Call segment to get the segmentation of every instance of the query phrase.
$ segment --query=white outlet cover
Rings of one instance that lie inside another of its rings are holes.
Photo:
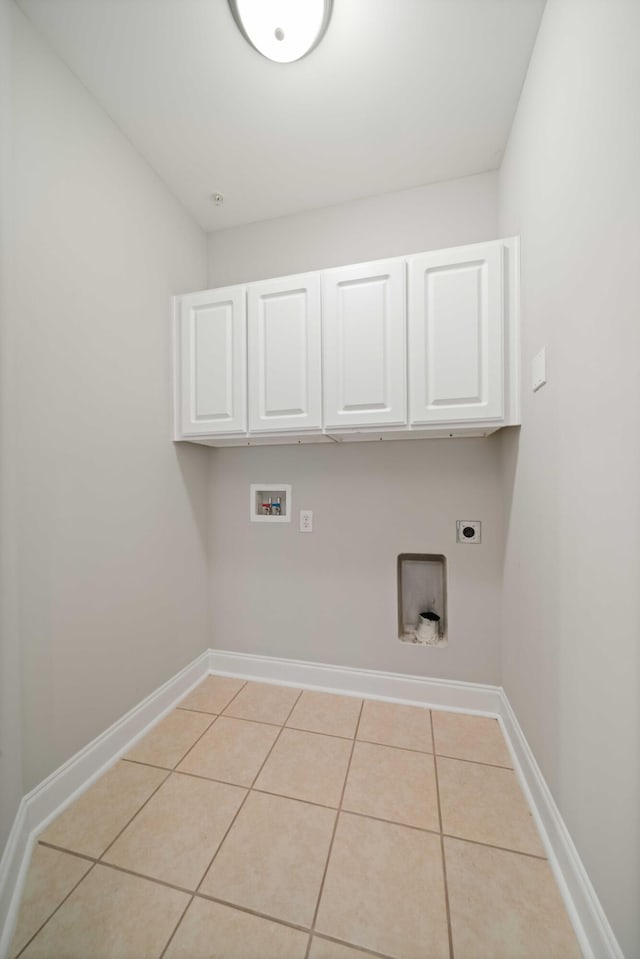
[[[299,531],[305,533],[309,533],[313,531],[313,510],[305,510],[301,509],[299,513]]]
[[[481,521],[472,521],[458,520],[456,523],[456,538],[458,543],[467,544],[477,544],[481,543]],[[473,534],[469,535],[469,530],[473,530]]]
[[[546,384],[546,348],[543,348],[535,355],[532,361],[532,391],[536,391]]]

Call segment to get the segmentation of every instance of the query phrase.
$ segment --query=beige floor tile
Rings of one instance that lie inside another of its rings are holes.
[[[188,889],[195,890],[225,834],[246,793],[238,787],[174,773],[127,828],[104,857],[104,861]]]
[[[196,898],[190,906],[166,954],[164,959],[304,959],[308,938],[308,934],[260,917],[254,916],[226,906]]]
[[[189,900],[188,894],[97,864],[22,954],[21,959],[89,959],[130,959],[158,959]]]
[[[294,800],[257,793],[251,793],[233,825],[201,887],[203,893],[298,925],[309,925],[312,920],[320,887],[335,819],[334,811]]]
[[[284,724],[300,692],[300,689],[255,682],[248,682],[244,688],[225,711],[225,715],[261,722],[277,724]]]
[[[177,709],[164,718],[158,725],[128,752],[124,758],[130,760],[171,769],[177,764],[213,720],[211,715],[181,709]]]
[[[339,805],[352,747],[350,740],[290,729],[284,729],[256,781],[255,788],[299,799],[335,807]]]
[[[476,959],[480,956],[495,959],[531,959],[538,956],[547,959],[580,959],[581,954],[548,863],[517,854],[445,838],[445,854],[455,959]]]
[[[341,812],[329,864],[316,925],[317,931],[359,946],[402,959],[427,956],[431,959],[448,959],[449,953],[440,836]]]
[[[513,771],[485,765],[437,757],[437,766],[443,829],[445,834],[478,841],[539,856],[545,855],[533,818]]]
[[[511,768],[512,764],[508,749],[497,720],[492,718],[440,711],[432,711],[433,717],[435,748],[437,754],[450,757],[503,766]]]
[[[83,794],[50,825],[39,837],[43,841],[74,851],[98,858],[164,779],[167,773],[163,770],[121,761],[113,767]]]
[[[309,959],[369,959],[374,953],[366,952],[318,937],[314,937],[310,952]]]
[[[344,809],[427,829],[439,831],[439,825],[434,759],[431,755],[363,742],[356,742],[347,781],[343,804]]]
[[[361,740],[410,749],[432,752],[432,740],[429,710],[418,707],[408,706],[378,701],[366,700],[363,707],[357,738]]]
[[[354,738],[362,700],[357,698],[307,690],[304,690],[293,711],[287,723],[289,727],[348,738]]]
[[[244,786],[250,786],[278,736],[279,729],[274,726],[221,716],[178,766],[178,770]]]
[[[36,844],[33,851],[22,896],[16,928],[9,952],[10,957],[15,957],[91,867],[92,862]]]
[[[244,680],[220,676],[208,676],[179,703],[180,708],[203,711],[216,714],[221,713],[244,684]]]

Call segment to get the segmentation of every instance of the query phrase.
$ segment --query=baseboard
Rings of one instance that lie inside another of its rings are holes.
[[[501,706],[501,687],[474,683],[452,681],[412,675],[339,666],[220,650],[210,650],[210,670],[218,674],[343,694],[462,712],[498,716]]]
[[[500,720],[505,737],[510,747],[515,768],[539,829],[553,871],[575,931],[585,959],[625,959],[623,954],[568,830],[505,692],[501,690]]]
[[[0,866],[0,959],[4,959],[9,947],[32,846],[41,831],[170,710],[195,685],[210,672],[218,674],[439,709],[493,716],[500,722],[511,751],[515,769],[539,827],[548,856],[585,959],[625,959],[567,829],[502,687],[338,666],[212,649],[206,652],[144,700],[22,799]]]
[[[209,651],[205,652],[146,698],[49,776],[22,799],[0,863],[0,958],[4,959],[9,948],[17,915],[18,907],[33,844],[38,834],[58,815],[100,776],[159,720],[173,708],[174,704],[209,673]]]

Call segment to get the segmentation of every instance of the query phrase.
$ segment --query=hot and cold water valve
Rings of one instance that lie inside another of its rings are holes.
[[[252,522],[283,523],[289,523],[291,519],[292,499],[292,489],[290,484],[269,484],[259,483],[250,485],[250,518]]]

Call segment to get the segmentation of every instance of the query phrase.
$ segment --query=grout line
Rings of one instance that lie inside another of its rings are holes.
[[[435,753],[435,740],[433,718],[432,712],[430,712],[430,720],[432,741],[434,752],[434,759],[433,759],[435,778],[438,816],[440,833],[440,843],[443,879],[447,926],[450,959],[454,959],[454,954],[452,928],[447,876],[443,832],[442,813],[439,786],[437,763]]]
[[[41,840],[37,840],[36,844],[70,855],[95,864],[98,860],[94,857],[63,847]]]
[[[361,703],[356,727],[352,741],[351,749],[342,787],[339,804],[335,817],[333,829],[325,862],[321,883],[319,888],[317,901],[313,915],[309,938],[305,955],[305,959],[309,959],[309,956],[311,947],[321,900],[324,889],[330,859],[333,847],[345,793],[353,756],[364,705],[364,699]]]
[[[345,815],[354,816],[391,825],[396,825],[402,828],[408,829],[422,833],[439,836],[440,834],[439,830],[430,829],[425,827],[421,827],[395,820],[387,819],[383,817],[357,811],[343,807],[339,810]]]
[[[224,844],[231,830],[246,802],[259,775],[277,743],[284,728],[284,723],[260,766],[251,784],[225,832],[217,846],[213,855],[203,873],[201,878],[184,911],[167,942],[159,958],[164,959],[166,952],[175,936],[188,909],[193,901],[194,897],[200,892],[200,888],[213,864],[217,855]],[[301,688],[285,720],[285,723],[293,711],[302,693]],[[238,690],[237,695],[242,690]]]
[[[321,934],[312,932],[312,938],[337,944],[346,946],[358,952],[362,952],[366,956],[376,957],[376,959],[395,959],[387,954],[381,953],[345,940],[323,933]]]
[[[177,711],[194,713],[198,715],[207,715],[216,716],[221,714],[215,712],[211,710],[205,710],[182,706],[177,704],[172,711],[167,714],[168,715],[163,718],[167,718],[167,716],[172,715],[172,712]]]
[[[167,950],[183,920],[193,901],[193,895],[192,893],[186,904],[184,909],[180,915],[177,922],[160,955],[159,959],[163,959]]]
[[[536,854],[530,853],[520,850],[501,846],[494,844],[455,835],[443,833],[444,838],[480,846],[491,849],[495,849],[506,852],[511,854],[524,856],[542,862],[548,862],[547,857]]]
[[[286,728],[296,731],[319,735],[323,735],[345,741],[351,741],[355,737],[352,735],[343,735],[321,731],[317,729],[310,729],[305,727],[287,724]]]
[[[384,743],[361,738],[357,741],[374,745],[406,751],[423,755],[432,755],[441,758],[471,763],[478,765],[488,766],[492,768],[499,768],[514,771],[512,766],[508,766],[501,764],[484,762],[480,760],[475,760],[436,752],[434,743],[431,750],[420,750],[409,747],[405,747],[394,744]]]
[[[140,765],[144,766],[144,767],[156,769],[168,772],[172,772],[174,768],[167,766],[163,766],[158,764],[146,762],[139,760],[130,759],[126,757],[122,757],[119,761],[125,762],[133,764]]]
[[[291,922],[238,904],[232,901],[227,900],[200,892],[198,892],[193,895],[200,899],[222,905],[265,920],[305,933],[309,933],[309,927]]]
[[[491,768],[503,769],[508,771],[515,772],[513,766],[507,766],[502,764],[485,762],[478,760],[474,760],[466,758],[437,753],[436,755],[438,759],[445,759],[457,762],[464,762],[476,765],[487,766]]]
[[[107,868],[112,869],[118,872],[122,873],[175,890],[186,894],[192,897],[193,890],[178,885],[165,880],[160,879],[119,865],[111,862],[101,861],[95,864]]]
[[[215,716],[222,715],[219,713],[215,713],[210,710],[196,709],[192,707],[186,707],[178,705],[179,706],[174,707],[178,710],[192,712],[200,714]]]

